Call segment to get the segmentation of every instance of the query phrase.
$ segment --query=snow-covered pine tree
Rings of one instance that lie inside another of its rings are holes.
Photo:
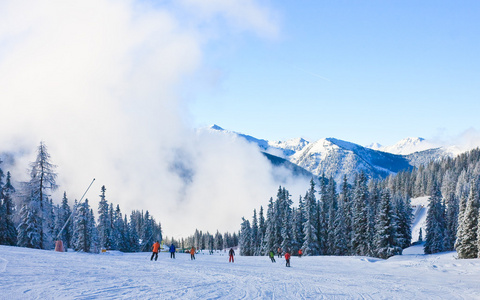
[[[11,183],[11,177],[10,172],[7,172],[6,183],[0,187],[0,244],[5,245],[10,245],[12,246],[17,244],[17,231],[14,222],[15,206],[13,202],[13,194],[15,193],[15,189]],[[0,168],[0,173],[2,172]]]
[[[254,209],[254,213],[253,216],[251,230],[252,228],[252,255],[260,255],[260,237],[256,209]]]
[[[80,203],[75,206],[74,229],[74,239],[73,246],[75,251],[90,252],[91,238],[89,230],[89,214],[90,208],[88,204],[88,198],[82,203]]]
[[[330,177],[327,188],[328,198],[329,199],[327,233],[327,254],[335,254],[336,243],[335,226],[336,216],[338,208],[338,196],[336,192],[336,183],[332,177]]]
[[[217,231],[215,235],[214,242],[214,249],[217,250],[222,250],[223,248],[223,237],[221,233],[217,230]]]
[[[349,248],[348,246],[350,241],[349,240],[348,235],[345,209],[346,203],[343,197],[340,197],[337,210],[335,215],[334,230],[333,234],[334,238],[334,243],[332,247],[333,253],[335,255],[343,256],[348,254]]]
[[[251,256],[252,254],[252,233],[250,223],[249,221],[243,218],[242,217],[242,221],[239,240],[240,254],[240,255],[245,256]]]
[[[315,196],[315,184],[312,178],[310,184],[310,189],[307,193],[305,197],[305,221],[303,225],[303,231],[305,240],[303,244],[302,249],[304,255],[309,256],[319,255],[319,244],[315,225],[319,221],[316,215],[317,211],[317,202]]]
[[[391,203],[391,197],[389,191],[385,189],[382,195],[380,205],[377,216],[376,225],[376,229],[374,241],[374,249],[373,253],[380,258],[386,259],[394,255],[402,254],[402,248],[398,244],[396,237],[396,232],[395,215]]]
[[[444,207],[442,204],[442,197],[440,189],[437,183],[435,181],[432,186],[431,196],[429,197],[429,201],[427,213],[426,224],[426,233],[424,249],[425,254],[430,254],[445,251],[445,220],[444,218],[445,214]]]
[[[265,222],[266,226],[263,248],[263,253],[267,253],[270,251],[275,251],[275,224],[274,220],[275,218],[274,213],[274,209],[273,198],[270,198],[267,210],[267,218]]]
[[[275,202],[274,203],[274,220],[273,218],[274,226],[274,234],[275,238],[274,249],[278,249],[282,244],[283,239],[282,234],[282,229],[283,219],[285,204],[285,195],[283,190],[281,186],[280,186],[277,192],[277,198]]]
[[[59,237],[63,242],[65,250],[72,247],[72,243],[71,242],[73,234],[73,225],[72,218],[69,217],[72,213],[71,209],[68,203],[68,200],[66,192],[64,192],[61,204],[58,211],[58,217],[59,223],[62,227],[58,228],[61,230],[64,228]]]
[[[348,183],[347,177],[348,176],[344,175],[343,180],[341,187],[341,191],[340,198],[344,206],[343,206],[345,217],[346,228],[345,235],[346,233],[347,247],[348,248],[347,255],[352,253],[352,211],[351,189]]]
[[[463,214],[463,218],[461,226],[463,228],[459,234],[456,246],[458,257],[463,259],[474,258],[478,257],[478,230],[479,210],[480,204],[478,192],[478,184],[475,180],[471,185],[469,194],[465,210]]]
[[[353,192],[353,196],[352,225],[352,249],[354,254],[362,256],[369,255],[371,252],[369,237],[369,222],[368,218],[367,195],[367,179],[364,173],[362,172],[355,177],[355,187]]]
[[[20,213],[20,222],[17,228],[18,235],[17,238],[17,245],[21,247],[35,248],[40,249],[40,231],[41,222],[39,218],[39,212],[38,214],[39,207],[38,203],[34,202],[24,203],[21,208]]]
[[[320,178],[320,192],[319,190],[320,197],[316,206],[315,216],[316,218],[315,227],[316,237],[318,244],[318,250],[320,255],[328,254],[328,238],[329,210],[331,199],[329,198],[327,182],[324,172]],[[314,187],[313,179],[311,179],[310,185],[311,187],[309,193],[310,195],[312,192],[312,182]]]
[[[34,226],[39,230],[38,234],[40,238],[38,248],[45,249],[53,247],[51,235],[46,219],[46,209],[48,209],[47,200],[48,202],[48,191],[53,191],[57,189],[56,179],[57,175],[55,171],[56,166],[51,163],[51,158],[46,146],[42,141],[37,150],[37,156],[35,162],[31,163],[30,180],[23,184],[25,199],[26,203],[36,203],[32,205],[27,205],[27,208],[31,208],[38,205],[38,209],[34,209],[38,215],[38,226]]]
[[[133,212],[130,215],[130,222],[125,222],[126,228],[127,226],[128,244],[128,252],[138,252],[140,247],[139,242],[139,233],[137,229],[139,225],[138,224],[139,220],[135,217],[135,211],[131,211]],[[125,218],[126,220],[126,215]]]
[[[284,253],[293,251],[292,250],[293,241],[292,236],[292,210],[291,206],[293,202],[292,201],[288,192],[284,188],[284,200],[283,211],[281,231],[282,238],[282,242],[280,246]]]
[[[155,226],[155,222],[148,211],[148,209],[145,213],[142,227],[141,238],[142,241],[141,248],[142,251],[149,251],[153,248],[153,243],[158,239],[158,235],[156,233]]]
[[[264,252],[264,246],[263,246],[265,242],[264,240],[265,238],[266,227],[264,213],[263,206],[260,207],[258,222],[259,222],[258,228],[259,227],[258,231],[259,239],[259,254],[257,255],[263,255],[267,254]]]
[[[111,238],[112,234],[111,232],[112,226],[112,221],[110,218],[109,204],[108,203],[105,196],[106,189],[104,185],[101,188],[100,199],[98,209],[98,223],[97,227],[99,242],[99,247],[105,249],[112,249],[112,243]]]
[[[99,244],[98,232],[96,227],[94,213],[92,208],[90,208],[87,215],[87,225],[89,233],[90,241],[90,245],[89,252],[92,252],[97,253],[100,251]],[[89,206],[87,202],[88,208]]]
[[[410,246],[412,237],[411,234],[412,210],[410,200],[406,195],[403,197],[397,194],[394,198],[393,202],[394,206],[394,213],[396,217],[396,232],[398,244],[402,249],[404,249]]]

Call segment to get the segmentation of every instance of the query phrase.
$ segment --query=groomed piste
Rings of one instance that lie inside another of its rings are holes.
[[[129,254],[117,252],[98,254],[48,251],[6,246],[0,246],[0,299],[480,299],[480,260],[457,260],[455,251],[431,255],[422,255],[422,245],[406,248],[404,255],[383,260],[366,257],[340,257],[326,256],[291,258],[291,268],[286,268],[284,258],[276,258],[277,263],[272,263],[268,257],[249,257],[235,256],[235,263],[228,263],[228,255],[222,251],[212,255],[199,253],[193,262],[188,254],[178,253],[176,259],[170,259],[169,253],[161,252],[157,261],[150,261],[150,252]]]

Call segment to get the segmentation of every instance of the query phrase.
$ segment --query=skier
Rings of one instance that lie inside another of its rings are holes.
[[[151,262],[155,256],[155,261],[157,261],[159,248],[160,248],[160,244],[158,240],[153,244],[152,251]]]
[[[229,262],[235,263],[234,262],[234,257],[235,253],[232,247],[229,251]]]
[[[286,267],[290,267],[290,253],[287,251],[285,254],[286,263]]]
[[[195,260],[195,247],[192,246],[191,250],[190,248],[191,260]]]
[[[171,258],[175,259],[175,254],[176,248],[174,244],[172,243],[169,249],[169,251],[171,254]]]
[[[298,256],[301,257],[303,253],[302,249],[299,249],[298,252]]]
[[[272,262],[272,263],[276,262],[274,257],[274,253],[272,249],[269,253],[269,256]]]
[[[278,258],[282,258],[282,249],[280,247],[277,249],[278,257]]]

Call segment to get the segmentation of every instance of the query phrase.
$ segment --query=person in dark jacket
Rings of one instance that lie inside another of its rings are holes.
[[[276,262],[274,257],[275,255],[272,249],[269,253],[269,256],[272,262],[272,263]]]
[[[278,258],[282,258],[282,249],[279,247],[277,250]]]
[[[169,251],[171,254],[171,258],[175,259],[175,254],[176,248],[174,244],[172,243],[169,249]]]
[[[229,262],[235,263],[234,262],[234,257],[235,253],[232,247],[229,251]]]
[[[157,261],[159,249],[160,249],[160,245],[159,241],[156,241],[153,245],[152,250],[152,254],[151,259],[152,261],[155,256],[155,261]]]

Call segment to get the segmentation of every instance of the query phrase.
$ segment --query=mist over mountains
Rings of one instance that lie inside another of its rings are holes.
[[[438,160],[447,157],[454,157],[459,154],[474,148],[464,149],[458,145],[442,146],[419,137],[403,139],[394,145],[385,146],[375,143],[367,146],[363,146],[333,138],[325,138],[311,142],[301,138],[297,138],[284,141],[270,141],[245,134],[226,130],[217,125],[213,125],[206,129],[223,134],[234,135],[243,138],[249,142],[257,145],[260,151],[264,153],[273,165],[277,166],[282,164],[292,171],[293,175],[312,176],[320,176],[324,173],[327,178],[332,177],[339,184],[344,176],[351,182],[357,172],[363,171],[371,178],[384,178],[402,171],[411,169],[434,160]]]

